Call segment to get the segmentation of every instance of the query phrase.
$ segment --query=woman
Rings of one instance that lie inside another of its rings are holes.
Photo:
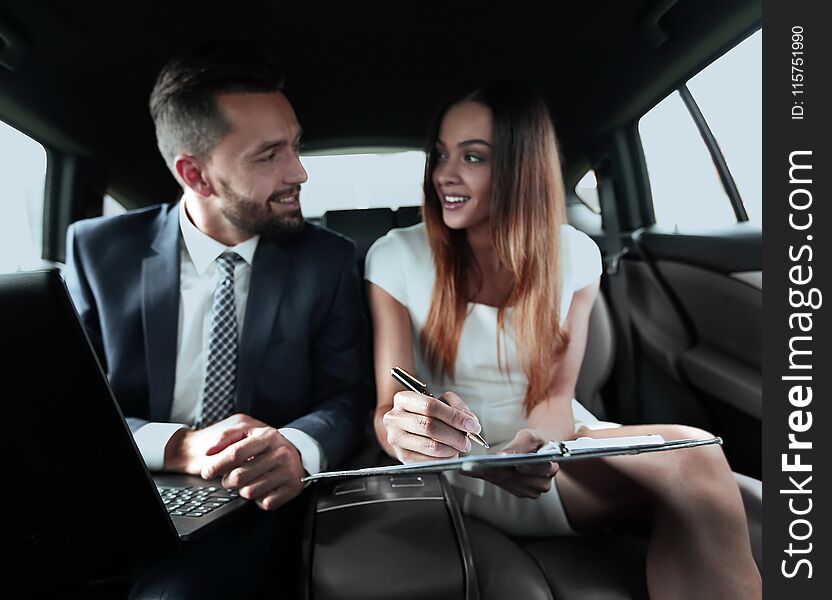
[[[368,252],[365,273],[374,326],[377,402],[375,430],[384,449],[404,463],[431,460],[485,450],[471,444],[464,431],[480,432],[501,452],[531,452],[548,440],[657,434],[672,439],[710,436],[705,432],[675,425],[623,426],[599,421],[572,398],[585,347],[589,315],[598,290],[601,263],[598,249],[588,237],[564,223],[564,190],[553,127],[543,100],[520,84],[490,84],[443,108],[430,132],[424,187],[424,224],[392,231]],[[759,574],[752,558],[746,521],[738,487],[719,446],[669,452],[564,463],[559,470],[555,464],[486,470],[471,477],[450,474],[464,510],[514,535],[565,535],[598,530],[617,524],[638,524],[650,528],[646,581],[652,598],[758,598],[761,594]],[[443,395],[449,405],[412,392],[402,392],[388,372],[395,364],[419,375],[432,390],[453,389]]]

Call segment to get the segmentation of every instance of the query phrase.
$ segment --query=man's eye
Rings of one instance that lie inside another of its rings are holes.
[[[273,161],[276,157],[278,155],[274,152],[272,152],[267,155],[263,156],[259,161],[260,162],[269,162]]]

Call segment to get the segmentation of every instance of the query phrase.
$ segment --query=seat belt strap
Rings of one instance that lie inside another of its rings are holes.
[[[629,299],[627,287],[626,266],[622,258],[630,249],[621,243],[620,223],[616,204],[612,178],[607,168],[602,166],[596,172],[605,239],[604,267],[606,290],[614,321],[616,336],[616,358],[613,373],[615,392],[619,414],[614,417],[625,423],[636,423],[639,415],[638,407],[631,321],[628,306]]]

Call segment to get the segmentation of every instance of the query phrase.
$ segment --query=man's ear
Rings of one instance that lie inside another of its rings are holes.
[[[190,155],[182,153],[177,155],[174,159],[174,168],[181,181],[198,195],[202,197],[209,197],[215,194],[212,186],[206,179],[203,174],[204,165],[200,160]]]

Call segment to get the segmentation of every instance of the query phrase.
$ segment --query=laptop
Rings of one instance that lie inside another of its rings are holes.
[[[1,504],[12,509],[4,519],[10,527],[13,546],[21,561],[71,561],[84,565],[121,553],[134,554],[168,549],[205,533],[250,503],[213,482],[186,475],[148,472],[58,270],[0,274],[0,427],[3,431],[8,492]]]

